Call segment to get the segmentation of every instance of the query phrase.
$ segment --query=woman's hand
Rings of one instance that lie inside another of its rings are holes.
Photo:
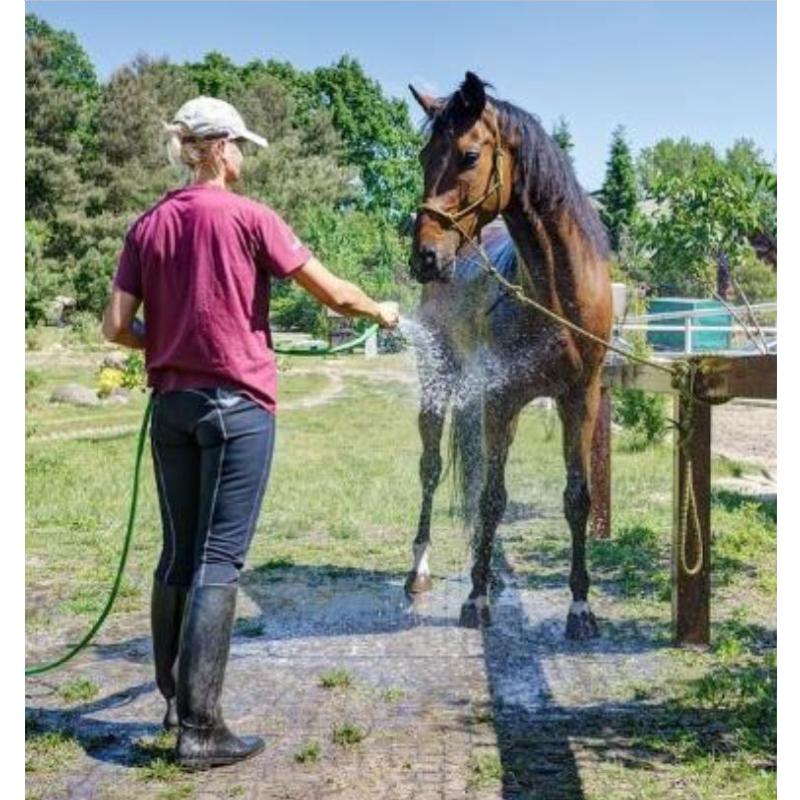
[[[376,321],[382,328],[391,329],[397,327],[400,318],[398,304],[394,302],[382,302],[377,304],[378,308],[378,313]]]

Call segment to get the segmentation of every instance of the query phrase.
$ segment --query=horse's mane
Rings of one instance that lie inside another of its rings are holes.
[[[507,139],[514,137],[518,140],[518,161],[514,174],[514,189],[519,196],[527,199],[540,216],[547,217],[561,211],[568,212],[585,238],[602,257],[608,253],[608,238],[605,228],[589,198],[577,181],[570,162],[559,146],[545,131],[538,118],[509,102],[491,97],[486,99],[496,109],[501,135]],[[443,101],[426,126],[435,134],[450,135],[465,123],[463,106],[456,92]]]

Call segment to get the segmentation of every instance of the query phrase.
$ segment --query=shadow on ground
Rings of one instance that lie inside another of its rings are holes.
[[[502,797],[511,800],[581,800],[586,796],[581,776],[586,760],[613,760],[629,769],[651,771],[675,758],[669,744],[685,740],[688,732],[697,754],[720,753],[733,746],[731,736],[734,721],[725,711],[683,709],[673,703],[648,701],[596,702],[597,688],[580,685],[598,674],[582,666],[587,659],[601,662],[592,669],[603,671],[603,660],[617,654],[657,657],[667,645],[664,625],[600,618],[601,638],[585,642],[569,642],[564,637],[567,561],[562,561],[559,594],[565,601],[562,609],[542,601],[543,588],[532,591],[526,577],[513,574],[499,537],[495,546],[492,624],[479,631],[489,698],[486,719],[494,728],[502,771]],[[232,658],[264,659],[262,669],[268,672],[272,650],[295,640],[328,641],[335,637],[367,637],[422,628],[443,630],[457,627],[458,605],[467,595],[470,583],[464,578],[438,579],[436,588],[421,602],[409,602],[403,591],[404,574],[270,561],[243,574],[242,587],[250,606],[258,610],[237,624]],[[36,704],[27,707],[28,737],[56,730],[70,732],[91,758],[127,767],[140,766],[148,756],[136,740],[158,733],[157,722],[97,720],[95,713],[123,708],[155,688],[152,683],[140,683],[99,700],[64,710]],[[108,662],[149,663],[149,637],[138,636],[116,644],[91,648],[100,675]],[[557,699],[565,687],[571,688],[573,701],[566,705]],[[466,727],[474,723],[466,714],[448,724]]]

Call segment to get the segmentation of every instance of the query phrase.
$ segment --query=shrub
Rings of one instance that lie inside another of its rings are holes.
[[[659,442],[667,429],[666,400],[664,396],[635,389],[614,390],[613,420],[631,434],[628,444],[630,449],[638,450]]]
[[[79,311],[72,317],[67,335],[67,341],[71,344],[81,345],[87,347],[93,347],[101,344],[100,329],[100,323],[96,315],[90,312],[84,311]]]
[[[134,351],[129,354],[125,361],[121,385],[126,388],[131,389],[144,387],[146,384],[146,375],[144,363],[144,359],[141,353]]]
[[[123,385],[123,379],[124,373],[118,369],[110,367],[105,367],[100,370],[98,381],[98,388],[97,392],[99,397],[106,397],[110,395],[114,389],[119,388]]]

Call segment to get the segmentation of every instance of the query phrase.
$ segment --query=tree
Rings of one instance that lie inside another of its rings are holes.
[[[709,143],[695,143],[685,136],[676,141],[670,138],[662,139],[652,147],[643,149],[638,156],[637,170],[645,196],[652,196],[654,184],[661,180],[680,177],[687,177],[703,167],[716,163],[717,157],[714,149]]]
[[[562,115],[554,126],[552,132],[552,137],[566,156],[570,164],[574,165],[572,153],[574,149],[574,143],[567,120]]]
[[[74,140],[86,154],[93,154],[95,146],[95,107],[100,89],[94,68],[88,56],[72,33],[53,28],[34,14],[26,14],[26,130],[36,131],[37,143],[50,145],[63,150],[67,142]]]
[[[754,232],[764,229],[776,230],[775,218],[777,182],[773,173],[761,164],[756,164],[744,171],[723,160],[702,158],[691,172],[681,170],[679,174],[657,173],[650,188],[658,209],[640,231],[651,253],[651,282],[659,291],[682,294],[705,294],[714,289],[716,272],[721,264],[728,264],[735,278],[740,264],[746,263],[753,254],[751,239]]]
[[[345,55],[335,66],[314,70],[313,87],[323,106],[331,111],[333,123],[343,140],[345,149],[345,160],[359,168],[364,188],[363,204],[367,208],[380,208],[395,219],[399,219],[411,211],[417,202],[421,191],[421,176],[416,161],[421,144],[421,137],[412,127],[406,101],[385,98],[379,84],[367,76],[358,62]]]
[[[619,125],[613,132],[609,159],[607,163],[606,174],[600,195],[602,205],[601,216],[609,232],[610,243],[613,250],[619,250],[622,232],[631,227],[636,213],[638,197],[636,172],[630,149],[624,137],[625,130]]]
[[[34,14],[26,14],[25,23],[26,42],[35,39],[50,44],[50,67],[55,85],[68,87],[84,95],[96,94],[99,87],[95,70],[87,54],[80,45],[73,33],[55,29]]]
[[[220,53],[210,52],[198,63],[175,64],[141,55],[115,71],[106,84],[98,84],[90,61],[72,34],[55,30],[30,14],[26,22],[26,322],[40,322],[55,293],[76,297],[79,311],[100,312],[125,231],[134,218],[178,182],[162,148],[162,126],[187,99],[205,93],[234,103],[252,129],[266,134],[271,146],[246,158],[242,190],[280,211],[325,262],[382,298],[414,294],[404,270],[406,243],[395,222],[419,200],[421,175],[416,162],[421,136],[412,127],[406,103],[387,97],[355,60],[345,57],[330,67],[304,72],[285,62],[253,60],[241,67]],[[288,283],[276,288],[276,309],[285,324],[319,324],[320,308]]]

